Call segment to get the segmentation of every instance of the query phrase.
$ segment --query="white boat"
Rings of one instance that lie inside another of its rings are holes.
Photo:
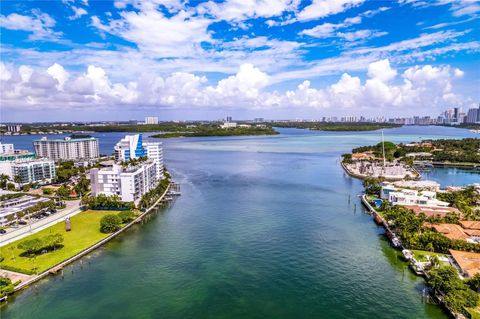
[[[470,132],[480,134],[480,129],[475,130],[477,129],[471,129]]]
[[[406,249],[402,250],[402,253],[404,257],[407,261],[411,260],[413,257],[413,255],[411,251]]]
[[[402,245],[400,240],[396,237],[394,237],[391,239],[392,245],[396,248],[401,247],[401,245]]]

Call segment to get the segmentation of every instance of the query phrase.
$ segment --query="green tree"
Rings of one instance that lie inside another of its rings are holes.
[[[371,195],[380,196],[381,186],[382,179],[372,177],[368,177],[363,181],[363,185],[365,189],[366,194]]]
[[[120,229],[122,221],[120,217],[116,215],[112,214],[108,214],[103,217],[100,221],[100,231],[103,233],[111,233],[116,231]]]
[[[471,289],[475,291],[480,292],[480,273],[477,273],[471,278],[466,281],[466,282]]]
[[[46,187],[42,188],[42,193],[45,195],[52,195],[53,193],[53,192],[52,188],[51,188]]]
[[[8,278],[0,276],[0,297],[11,294],[14,292],[14,286],[11,280]]]
[[[15,175],[14,178],[14,182],[18,184],[20,184],[22,181],[22,179],[20,175]]]
[[[82,175],[79,181],[75,186],[75,190],[77,193],[78,194],[84,194],[88,193],[90,184],[90,181],[84,176],[86,175]]]
[[[121,211],[118,215],[119,218],[121,219],[122,223],[127,223],[133,221],[135,217],[135,215],[132,210],[127,210],[125,211]]]
[[[32,255],[34,254],[42,248],[42,242],[39,238],[35,238],[35,239],[26,240],[18,244],[17,248],[25,251],[28,255]]]
[[[47,250],[48,251],[57,248],[64,240],[63,235],[59,233],[48,235],[47,236],[24,241],[18,244],[17,248],[25,251],[26,255],[32,256],[36,254],[41,251]]]
[[[67,198],[69,196],[70,192],[69,188],[64,185],[63,185],[59,187],[56,192],[56,195],[62,198]]]

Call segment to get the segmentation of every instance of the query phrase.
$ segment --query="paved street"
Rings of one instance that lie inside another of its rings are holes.
[[[25,225],[18,228],[12,228],[8,229],[6,234],[0,235],[0,247],[4,246],[12,242],[25,237],[29,235],[37,232],[64,220],[66,218],[74,215],[80,212],[79,206],[80,200],[76,200],[74,201],[66,201],[66,208],[52,215],[37,221],[32,221],[31,224]]]

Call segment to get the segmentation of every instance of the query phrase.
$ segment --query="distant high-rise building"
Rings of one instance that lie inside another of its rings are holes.
[[[37,156],[51,159],[55,161],[70,160],[87,160],[99,158],[99,150],[98,139],[93,137],[81,138],[74,138],[66,137],[62,139],[48,139],[46,136],[33,142]]]
[[[158,117],[154,116],[149,116],[145,117],[145,124],[158,124]]]
[[[17,124],[13,124],[11,125],[7,125],[7,130],[8,132],[17,133],[21,131],[21,126],[23,125]]]
[[[231,123],[232,121],[232,117],[231,116],[227,116],[226,119],[226,123]]]
[[[469,109],[467,114],[466,123],[476,123],[480,122],[480,106],[479,108],[475,108]]]

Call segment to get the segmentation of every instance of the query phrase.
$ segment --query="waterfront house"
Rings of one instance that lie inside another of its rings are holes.
[[[398,189],[392,192],[390,188],[388,191],[388,201],[393,205],[413,205],[441,207],[448,207],[450,203],[436,199],[436,192],[428,191],[420,191],[409,189]],[[382,192],[383,194],[383,187]]]
[[[429,224],[426,226],[442,234],[446,237],[453,240],[462,240],[471,243],[480,243],[480,230],[464,228],[460,225],[454,224]]]
[[[452,255],[454,261],[454,265],[458,268],[463,276],[468,278],[472,278],[475,274],[480,273],[480,253],[466,252],[462,251],[450,250],[450,254]]]
[[[444,217],[448,215],[449,213],[453,213],[461,217],[462,213],[456,208],[452,207],[427,206],[413,205],[404,205],[404,207],[410,209],[417,215],[423,214],[428,217]]]

